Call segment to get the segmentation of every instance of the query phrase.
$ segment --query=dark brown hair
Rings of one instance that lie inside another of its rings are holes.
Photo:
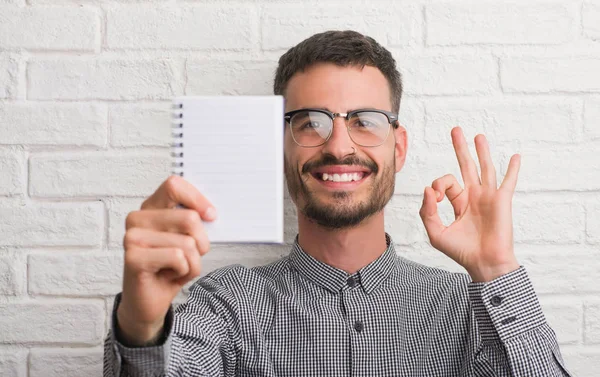
[[[378,68],[386,78],[389,84],[392,107],[392,111],[397,113],[399,110],[402,92],[402,84],[401,75],[396,68],[396,63],[390,52],[372,38],[350,30],[344,31],[329,31],[313,35],[290,49],[280,57],[274,80],[274,95],[285,95],[286,86],[294,74],[305,70],[316,63],[331,63],[341,66],[357,66],[362,67],[366,65]]]

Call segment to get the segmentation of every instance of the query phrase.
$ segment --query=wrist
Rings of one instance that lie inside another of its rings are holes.
[[[497,265],[486,266],[486,265],[481,266],[477,266],[468,270],[467,271],[471,277],[473,282],[477,283],[478,282],[489,282],[517,270],[521,267],[518,262],[515,260],[508,263]]]
[[[144,347],[156,345],[160,342],[163,336],[164,326],[164,318],[160,321],[153,323],[141,323],[138,321],[130,319],[122,308],[118,307],[116,315],[115,334],[120,343],[126,346],[133,347]]]

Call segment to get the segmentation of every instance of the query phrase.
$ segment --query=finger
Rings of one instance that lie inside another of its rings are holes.
[[[497,188],[496,171],[491,158],[489,146],[487,140],[484,135],[479,134],[475,138],[475,145],[476,149],[481,170],[481,179],[482,185],[492,187],[495,189]]]
[[[470,154],[465,138],[460,127],[456,127],[452,129],[451,134],[456,156],[460,167],[461,173],[465,186],[476,185],[481,183],[478,174],[476,165]]]
[[[199,214],[195,210],[179,209],[175,210],[171,209],[164,209],[160,210],[148,210],[134,211],[128,214],[126,221],[126,229],[137,228],[144,228],[163,232],[178,233],[191,236],[196,240],[198,249],[201,255],[205,254],[209,251],[210,243]]]
[[[163,182],[155,192],[151,196],[146,199],[142,205],[142,209],[167,209],[172,208],[178,205],[182,205],[183,207],[195,210],[201,215],[204,220],[213,221],[216,217],[216,210],[206,197],[199,192],[193,185],[181,177],[173,175]]]
[[[433,181],[431,186],[436,192],[436,194],[442,194],[437,196],[438,203],[443,198],[445,194],[449,199],[451,201],[458,197],[463,190],[455,176],[451,174],[448,174]]]
[[[172,270],[174,273],[174,278],[181,278],[189,274],[189,265],[187,259],[183,250],[175,247],[154,248],[132,247],[125,251],[125,264],[127,268],[131,268],[139,272],[146,272],[157,273],[162,270]]]
[[[188,275],[193,277],[200,274],[201,264],[200,253],[197,247],[196,240],[189,236],[175,233],[161,232],[153,230],[141,228],[132,228],[126,232],[124,239],[125,250],[133,247],[152,248],[175,248],[183,251],[188,265]]]
[[[507,171],[507,172],[499,189],[505,190],[509,190],[507,191],[514,193],[517,184],[519,169],[520,171],[521,157],[519,154],[516,154],[511,157]]]
[[[460,216],[466,209],[468,204],[468,199],[467,195],[462,195],[464,191],[460,184],[454,175],[449,174],[433,181],[431,187],[438,193],[442,193],[437,198],[437,202],[443,201],[444,194],[447,196],[454,210],[455,216],[456,217]]]
[[[434,247],[439,244],[438,241],[442,233],[446,227],[443,224],[437,210],[437,202],[435,196],[435,192],[431,187],[426,187],[424,193],[424,198],[422,206],[419,213],[431,243]]]

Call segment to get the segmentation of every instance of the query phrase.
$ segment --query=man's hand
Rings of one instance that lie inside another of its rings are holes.
[[[453,143],[465,186],[464,190],[453,175],[446,175],[433,181],[431,187],[425,187],[423,206],[419,212],[432,245],[464,267],[475,282],[487,282],[520,268],[514,254],[512,212],[512,198],[515,190],[520,164],[520,154],[512,155],[505,178],[498,189],[496,178],[496,172],[491,159],[488,144],[484,135],[475,136],[475,145],[481,169],[481,180],[478,173],[477,167],[470,154],[462,130],[456,126],[451,133]],[[455,220],[449,227],[443,224],[437,212],[437,202],[443,200],[445,194],[454,208]]]
[[[177,176],[170,176],[142,205],[141,210],[129,213],[126,220],[126,231],[124,239],[125,256],[122,298],[117,313],[119,333],[128,345],[144,345],[152,342],[161,334],[165,318],[172,301],[185,284],[201,273],[201,256],[208,252],[210,243],[203,226],[202,220],[215,220],[216,211],[203,195],[185,180]],[[188,209],[173,208],[179,204]]]

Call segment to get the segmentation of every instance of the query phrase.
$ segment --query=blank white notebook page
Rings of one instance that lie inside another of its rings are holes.
[[[184,178],[195,186],[217,209],[218,217],[216,221],[204,223],[210,242],[228,242],[283,243],[283,158],[284,104],[282,96],[211,96],[193,97],[176,97],[173,102],[176,113],[182,116],[175,121],[182,124],[180,142],[182,146],[177,150],[184,154],[177,160],[183,163],[181,170]]]

